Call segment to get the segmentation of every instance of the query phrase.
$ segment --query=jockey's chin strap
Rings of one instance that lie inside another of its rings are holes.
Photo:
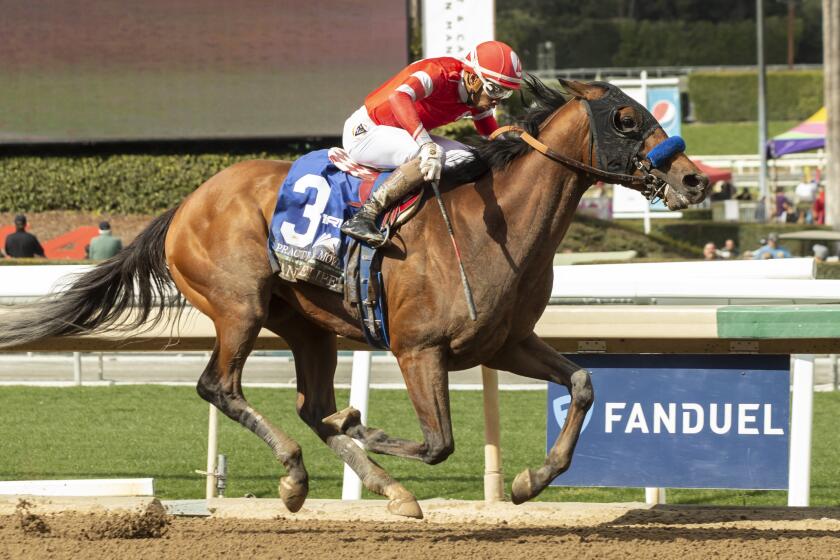
[[[582,171],[595,178],[609,183],[622,185],[640,192],[648,199],[652,201],[664,196],[667,183],[651,173],[654,168],[648,160],[641,160],[635,155],[632,163],[645,175],[639,176],[605,171],[566,156],[555,151],[520,127],[509,125],[498,128],[488,138],[492,140],[507,132],[518,133],[520,138],[530,146],[550,159],[575,169]]]

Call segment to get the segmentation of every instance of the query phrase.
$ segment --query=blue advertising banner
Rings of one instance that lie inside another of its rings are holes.
[[[587,416],[570,469],[551,483],[556,486],[595,486],[752,489],[787,489],[790,403],[789,356],[627,355],[578,354],[568,357],[592,373],[595,401]],[[565,386],[549,383],[548,399],[547,450],[555,442],[567,414],[570,398]]]
[[[677,86],[671,87],[649,87],[647,91],[647,108],[660,124],[665,132],[670,136],[681,135],[681,106],[679,90]]]

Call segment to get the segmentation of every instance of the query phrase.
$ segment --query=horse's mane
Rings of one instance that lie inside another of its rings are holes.
[[[442,180],[442,185],[458,185],[473,182],[490,170],[504,168],[516,158],[530,151],[530,146],[516,136],[508,138],[501,137],[491,141],[479,139],[467,147],[477,157],[460,162],[455,168],[445,170]],[[528,76],[525,80],[525,86],[531,105],[525,114],[516,124],[535,137],[538,135],[540,125],[555,111],[566,103],[567,99],[562,92],[545,84],[536,77]]]
[[[561,91],[548,86],[536,77],[528,76],[525,80],[526,89],[532,98],[531,106],[523,117],[516,124],[535,137],[539,134],[539,127],[551,114],[566,103],[567,99]],[[512,138],[500,138],[480,144],[477,148],[478,155],[493,169],[503,168],[510,164],[514,159],[526,153],[532,148],[517,137]]]

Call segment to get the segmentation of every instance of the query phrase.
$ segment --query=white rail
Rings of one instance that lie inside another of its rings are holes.
[[[836,301],[840,286],[837,281],[813,280],[814,265],[812,259],[789,259],[776,261],[755,261],[603,265],[555,267],[555,284],[552,296],[592,299],[606,297],[664,299],[692,298],[696,299],[755,300],[757,295],[770,301]],[[548,339],[569,340],[581,347],[580,331],[592,338],[612,339],[611,345],[632,344],[642,331],[649,338],[654,335],[683,337],[682,344],[696,352],[720,352],[721,344],[714,345],[716,333],[713,327],[714,306],[681,311],[677,308],[621,306],[617,308],[591,307],[584,310],[590,321],[574,321],[575,333],[567,332],[568,316],[565,321],[559,315],[574,313],[574,307],[556,306],[547,310],[538,327],[538,333]],[[791,425],[791,451],[789,505],[808,505],[813,379],[813,354],[795,356],[793,405]],[[68,267],[36,266],[32,267],[0,267],[0,296],[9,294],[29,298],[66,285]],[[498,445],[499,435],[497,400],[497,382],[494,370],[485,369],[483,375],[487,382],[485,390],[486,446],[485,496],[489,500],[500,499],[501,461]],[[370,352],[359,352],[355,358],[351,402],[366,417]],[[206,346],[213,338],[212,324],[203,316],[193,317],[188,327],[193,345]],[[215,422],[211,417],[207,473],[215,472],[216,444],[213,435]],[[358,499],[361,487],[351,476],[346,477],[344,499]],[[664,491],[651,489],[647,494],[657,501],[664,499]],[[96,342],[110,344],[123,338],[103,335]],[[153,343],[167,338],[167,332],[156,332],[148,342]],[[822,346],[831,353],[838,349],[822,340]],[[784,352],[786,347],[772,343],[775,353]],[[684,321],[687,328],[673,328],[674,321]],[[812,342],[803,340],[792,343],[798,348]],[[648,316],[648,323],[640,326],[638,317]],[[208,474],[208,498],[214,492]],[[692,337],[703,342],[700,346],[692,346]],[[83,271],[81,267],[69,267],[72,273]],[[150,349],[132,345],[129,350]],[[76,339],[69,344],[80,344],[83,339]],[[681,351],[670,341],[672,351]],[[753,351],[763,351],[757,342]]]

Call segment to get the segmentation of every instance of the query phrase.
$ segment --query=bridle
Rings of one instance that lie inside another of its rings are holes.
[[[510,125],[501,127],[492,133],[488,138],[492,140],[507,132],[517,133],[521,139],[533,148],[547,157],[557,162],[582,172],[596,179],[615,184],[619,184],[637,191],[651,201],[663,198],[668,184],[652,173],[656,167],[648,158],[641,158],[637,152],[631,159],[632,165],[641,172],[642,176],[607,171],[600,169],[559,153],[552,149],[519,126]],[[591,111],[587,111],[590,122],[590,153],[597,147],[593,132],[594,123],[592,121]],[[554,112],[539,128],[543,129],[553,118],[558,112]]]
[[[500,135],[509,132],[519,133],[521,139],[536,150],[552,160],[583,172],[598,180],[614,184],[620,184],[639,192],[649,200],[653,201],[663,197],[667,183],[653,174],[651,164],[646,160],[641,160],[635,155],[633,159],[634,165],[644,174],[641,176],[604,171],[559,153],[549,147],[520,127],[509,125],[501,127],[492,133],[489,138],[493,140]]]

